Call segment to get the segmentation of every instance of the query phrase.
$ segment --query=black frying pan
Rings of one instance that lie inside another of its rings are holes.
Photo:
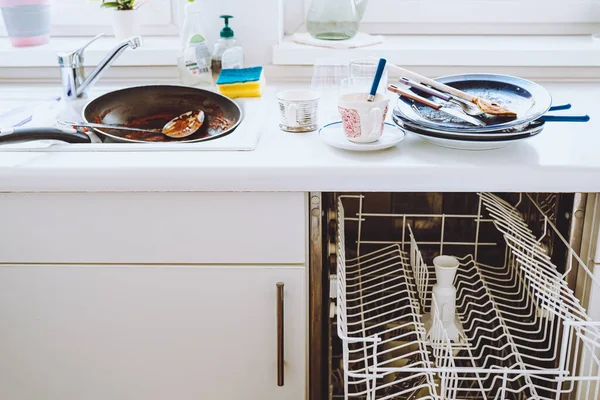
[[[242,119],[242,112],[238,105],[228,98],[213,92],[196,88],[179,86],[158,85],[127,88],[105,94],[89,102],[83,110],[84,122],[108,124],[153,129],[160,129],[170,120],[188,111],[201,110],[205,112],[205,122],[197,132],[185,138],[173,139],[159,133],[149,134],[111,129],[93,129],[99,135],[111,138],[113,141],[138,143],[157,142],[197,142],[209,140],[229,134],[238,126]],[[51,139],[60,140],[71,143],[90,143],[90,137],[82,132],[61,130],[53,127],[20,127],[0,130],[0,143],[21,141]]]
[[[91,143],[90,137],[85,133],[74,131],[66,131],[52,127],[26,127],[0,129],[0,143],[7,143],[38,140],[58,140],[70,143]]]
[[[170,120],[188,111],[201,110],[205,112],[205,121],[203,125],[196,133],[181,139],[170,138],[160,133],[153,134],[149,133],[125,131],[114,129],[93,129],[99,134],[115,141],[140,143],[151,142],[197,142],[214,139],[232,132],[240,124],[242,117],[242,112],[238,105],[228,98],[213,92],[197,88],[178,86],[158,85],[127,88],[108,93],[93,100],[84,107],[83,118],[85,122],[127,126],[148,129],[160,129]]]

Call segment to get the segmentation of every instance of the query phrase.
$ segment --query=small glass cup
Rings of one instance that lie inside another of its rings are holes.
[[[311,89],[321,94],[320,114],[320,118],[327,122],[337,120],[339,120],[339,115],[337,111],[337,101],[340,94],[341,82],[345,79],[349,77],[349,68],[348,63],[337,58],[318,58],[314,64],[311,85]]]
[[[357,78],[349,78],[343,79],[341,85],[339,94],[342,95],[353,93],[364,93],[366,98],[369,94],[373,81],[374,80],[370,78],[361,77]],[[381,92],[378,90],[379,94]]]
[[[360,58],[351,60],[349,64],[349,78],[369,79],[372,84],[378,67],[379,59],[375,58]],[[383,73],[376,93],[386,94],[387,90],[388,78],[387,67]],[[367,91],[370,91],[370,85]]]
[[[280,113],[280,129],[289,132],[293,132],[297,133],[315,131],[318,127],[318,105],[320,97],[319,93],[312,90],[289,90],[277,94]]]

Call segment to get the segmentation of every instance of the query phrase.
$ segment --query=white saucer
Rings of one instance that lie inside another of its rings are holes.
[[[355,143],[348,140],[344,133],[341,121],[337,121],[323,126],[319,131],[319,136],[328,144],[334,147],[346,150],[355,151],[374,151],[386,149],[394,146],[405,139],[406,135],[405,131],[390,123],[385,123],[385,124],[382,136],[376,141],[371,143]]]

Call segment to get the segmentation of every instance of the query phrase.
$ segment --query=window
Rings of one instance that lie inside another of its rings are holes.
[[[115,10],[101,9],[99,1],[83,0],[51,0],[52,36],[89,36],[104,32],[108,34],[112,32],[110,15]],[[159,36],[170,35],[176,35],[178,31],[176,22],[179,8],[177,0],[149,0],[139,11],[139,17],[142,21],[142,33],[146,35],[155,35]],[[4,27],[0,26],[0,32],[5,33]],[[0,18],[0,25],[4,24]]]
[[[596,0],[367,0],[368,4],[361,28],[364,32],[384,34],[587,34],[600,32],[600,1]],[[284,0],[286,11],[286,34],[294,33],[303,23],[303,17],[310,6],[311,0]]]

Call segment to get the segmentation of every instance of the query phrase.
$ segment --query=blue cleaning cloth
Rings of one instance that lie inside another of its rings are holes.
[[[251,82],[260,80],[261,75],[263,67],[259,65],[258,67],[254,67],[238,69],[224,69],[222,70],[216,83],[217,85],[226,84],[242,83],[247,82]]]

